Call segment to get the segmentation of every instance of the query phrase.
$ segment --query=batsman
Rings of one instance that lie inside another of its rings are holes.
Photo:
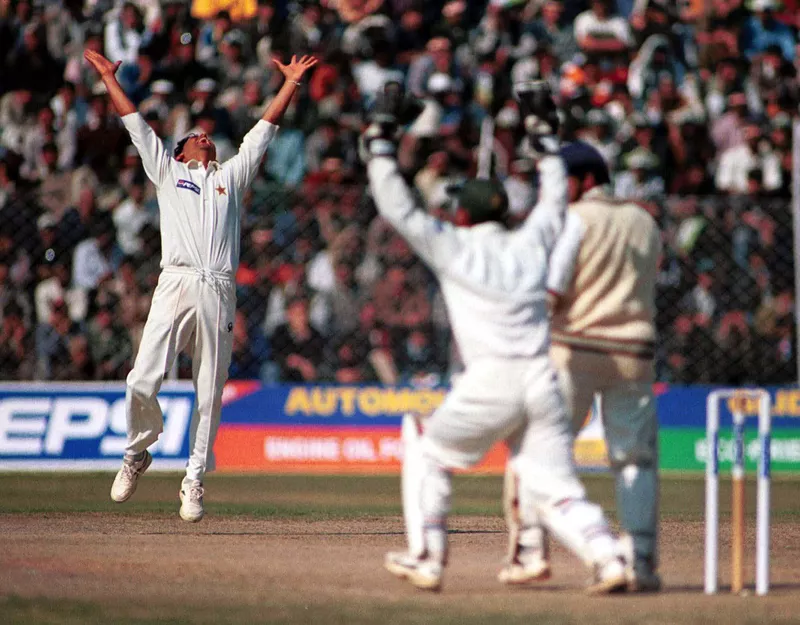
[[[517,92],[525,109],[529,142],[544,184],[535,211],[517,230],[508,229],[507,200],[498,182],[469,180],[461,191],[460,204],[469,225],[457,226],[434,218],[417,204],[398,169],[395,154],[399,128],[414,117],[415,107],[405,103],[399,86],[390,84],[379,99],[371,123],[361,139],[361,155],[367,163],[370,188],[380,214],[390,222],[434,272],[440,284],[455,337],[466,368],[441,406],[425,421],[406,414],[402,426],[404,452],[401,485],[408,551],[387,553],[384,565],[391,573],[422,589],[439,590],[448,553],[447,524],[451,491],[451,471],[474,466],[497,440],[507,440],[520,482],[520,511],[535,513],[555,536],[593,570],[593,579],[587,590],[594,595],[616,591],[625,585],[624,569],[601,507],[589,502],[572,465],[569,420],[548,353],[549,329],[545,287],[550,253],[562,228],[567,204],[567,179],[556,133],[558,121],[555,105],[544,82],[532,82]]]
[[[657,416],[653,392],[655,341],[655,288],[661,245],[659,228],[647,211],[636,203],[614,199],[609,192],[609,170],[597,149],[578,141],[570,146],[572,157],[567,161],[570,201],[564,228],[549,262],[548,295],[552,312],[552,344],[550,353],[559,374],[559,381],[572,417],[573,433],[581,429],[594,399],[598,396],[610,464],[615,477],[618,520],[623,532],[619,540],[620,554],[626,565],[627,589],[636,592],[657,591],[662,583],[657,573],[658,478],[657,467]],[[518,476],[510,463],[507,470],[505,503],[510,532],[509,562],[500,572],[499,581],[509,584],[527,584],[551,576],[545,531],[538,522],[526,522],[516,511]]]
[[[204,474],[213,468],[213,446],[220,420],[222,393],[231,360],[236,299],[234,277],[239,263],[242,198],[252,182],[269,143],[304,74],[317,63],[313,57],[293,58],[288,65],[274,61],[286,80],[256,125],[245,135],[237,155],[223,163],[216,162],[216,145],[205,133],[191,134],[179,141],[171,155],[129,99],[115,77],[117,64],[88,49],[83,56],[101,76],[110,98],[141,157],[145,173],[157,189],[162,245],[161,271],[133,369],[127,377],[126,404],[128,439],[123,463],[111,487],[111,499],[121,503],[133,496],[138,480],[153,461],[148,449],[163,431],[163,415],[156,395],[179,353],[186,348],[191,353],[196,402],[190,432],[190,456],[179,494],[181,502],[180,517],[194,523],[203,519]]]

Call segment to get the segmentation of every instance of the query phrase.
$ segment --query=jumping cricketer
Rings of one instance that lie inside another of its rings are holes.
[[[475,465],[497,440],[507,440],[520,482],[520,509],[537,513],[547,527],[594,571],[589,593],[608,593],[625,585],[624,568],[601,508],[589,502],[572,464],[570,423],[548,354],[549,332],[546,292],[548,258],[561,229],[567,204],[567,179],[554,130],[555,107],[544,83],[529,84],[526,101],[533,101],[525,127],[550,134],[537,151],[539,173],[544,183],[536,209],[517,231],[505,228],[507,200],[500,185],[487,181],[468,181],[460,195],[461,208],[466,210],[471,227],[458,227],[435,218],[417,205],[394,160],[396,129],[383,111],[362,137],[362,154],[367,162],[370,189],[379,211],[410,244],[435,273],[443,293],[454,334],[466,368],[443,403],[425,422],[407,414],[402,423],[403,442],[402,493],[408,552],[388,552],[384,565],[391,573],[422,589],[439,590],[448,551],[446,523],[450,505],[451,471]]]
[[[563,230],[550,260],[548,288],[553,313],[551,356],[559,372],[559,380],[571,414],[573,432],[579,431],[597,393],[599,399],[610,463],[615,476],[618,519],[624,534],[620,538],[621,555],[626,564],[627,588],[632,591],[654,591],[660,588],[657,563],[658,482],[657,463],[657,419],[653,392],[655,339],[655,288],[661,244],[657,223],[637,203],[613,199],[608,189],[609,173],[602,156],[591,146],[579,142],[571,146],[574,156],[568,169],[571,202]],[[512,533],[510,561],[500,574],[500,580],[510,584],[527,583],[550,576],[545,534],[537,524],[519,525],[513,510],[515,482],[507,477],[506,507]]]
[[[237,155],[223,163],[217,162],[214,142],[205,134],[192,134],[180,140],[171,156],[163,144],[136,109],[114,77],[119,65],[88,49],[83,56],[99,74],[120,117],[140,155],[145,172],[155,186],[160,210],[162,247],[161,271],[134,366],[127,378],[126,405],[128,428],[128,442],[123,464],[112,485],[111,499],[124,503],[134,493],[139,478],[153,461],[147,448],[157,440],[163,428],[163,415],[156,397],[165,375],[185,347],[191,354],[196,403],[190,434],[190,455],[180,492],[180,517],[189,523],[203,518],[204,472],[213,469],[213,445],[220,419],[221,397],[231,358],[235,300],[234,276],[239,262],[241,199],[252,181],[268,145],[304,74],[318,62],[312,57],[293,58],[288,65],[274,61],[286,80],[254,128],[245,135]]]

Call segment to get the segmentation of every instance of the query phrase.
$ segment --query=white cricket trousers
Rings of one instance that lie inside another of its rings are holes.
[[[555,371],[547,356],[541,358],[513,360],[486,359],[470,363],[440,407],[423,423],[407,416],[403,424],[404,451],[402,489],[409,551],[414,555],[431,554],[444,561],[447,555],[446,519],[450,508],[450,470],[470,468],[480,460],[496,441],[505,440],[509,444],[512,465],[519,478],[519,507],[525,518],[539,516],[564,544],[587,563],[599,563],[612,556],[616,547],[601,509],[587,501],[572,460],[572,433]]]
[[[153,296],[151,306],[134,366],[127,378],[126,403],[128,423],[128,437],[127,454],[138,454],[154,443],[163,430],[163,414],[156,397],[166,374],[172,367],[178,354],[186,347],[192,358],[192,371],[196,397],[190,432],[190,452],[185,481],[202,480],[207,470],[213,470],[213,446],[220,420],[222,391],[227,378],[231,358],[236,300],[234,279],[228,275],[212,271],[178,267],[168,267],[163,269]]]
[[[528,474],[543,492],[557,496],[583,497],[584,491],[575,474],[572,459],[569,423],[555,370],[546,356],[536,359],[503,360],[485,359],[469,364],[441,406],[425,423],[425,450],[448,468],[466,469],[477,463],[497,440],[507,440],[513,456],[521,456],[527,465]]]

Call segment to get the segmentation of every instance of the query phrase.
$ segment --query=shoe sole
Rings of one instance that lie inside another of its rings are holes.
[[[537,574],[517,575],[504,575],[505,571],[501,571],[498,575],[498,581],[504,585],[515,586],[535,585],[535,584],[549,580],[552,574],[549,566]]]
[[[414,569],[403,566],[387,560],[384,565],[389,572],[398,578],[406,580],[418,589],[436,592],[441,589],[441,580],[422,575]]]
[[[591,585],[586,590],[587,595],[599,595],[619,593],[623,592],[627,589],[628,583],[625,574],[623,573],[620,575],[606,579]]]
[[[126,497],[117,499],[112,494],[111,497],[112,501],[119,503],[123,503],[130,499],[136,491],[138,485],[138,481],[147,469],[148,469],[152,462],[152,455],[148,452],[146,452],[146,461],[144,466],[140,472],[134,483],[133,487]]]

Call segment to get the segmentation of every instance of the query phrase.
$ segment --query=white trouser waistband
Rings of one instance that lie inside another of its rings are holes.
[[[168,266],[161,269],[163,274],[193,275],[202,278],[221,280],[233,283],[235,280],[234,275],[226,273],[203,268],[176,266]]]

